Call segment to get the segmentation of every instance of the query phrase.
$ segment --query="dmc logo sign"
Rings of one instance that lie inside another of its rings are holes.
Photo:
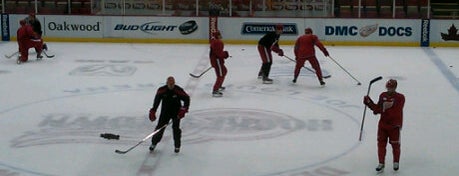
[[[378,36],[398,36],[396,37],[411,36],[412,34],[412,28],[410,27],[382,26],[377,27],[377,25],[369,25],[371,26],[366,26],[361,29],[360,29],[356,26],[325,26],[325,35],[346,36],[355,36],[359,34],[360,31],[362,37],[365,37],[376,31],[378,32]]]
[[[159,22],[150,22],[139,25],[131,25],[121,24],[117,24],[114,28],[115,31],[135,31],[139,30],[146,33],[152,34],[155,32],[165,32],[174,31],[177,27],[177,25],[167,25],[159,24]]]
[[[243,35],[248,34],[264,34],[268,32],[274,32],[275,30],[275,26],[279,24],[275,23],[244,23],[242,27],[241,32]],[[287,23],[283,23],[280,25],[283,25],[283,34],[286,35],[297,35],[298,33],[297,27],[296,24]]]

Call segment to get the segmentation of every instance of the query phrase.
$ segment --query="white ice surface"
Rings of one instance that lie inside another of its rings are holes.
[[[208,67],[208,45],[64,43],[47,43],[54,57],[36,61],[34,51],[30,51],[29,62],[17,66],[15,58],[7,59],[2,55],[13,53],[17,48],[16,42],[2,42],[0,46],[1,57],[0,66],[0,175],[82,175],[111,175],[130,176],[134,175],[197,176],[266,176],[270,175],[293,176],[339,176],[344,175],[361,176],[376,175],[374,169],[377,164],[376,143],[376,128],[379,117],[367,109],[365,119],[363,140],[359,143],[358,138],[364,108],[361,97],[367,93],[369,80],[382,75],[383,80],[372,85],[370,95],[374,100],[383,89],[386,79],[394,78],[399,81],[398,91],[405,95],[404,124],[402,132],[402,151],[399,172],[392,171],[392,152],[389,144],[386,159],[387,166],[383,175],[430,176],[450,176],[459,175],[459,144],[458,140],[459,118],[459,50],[455,48],[381,47],[341,47],[327,46],[332,57],[354,77],[356,81],[331,60],[317,52],[324,73],[333,75],[322,89],[314,75],[304,69],[296,84],[291,84],[294,63],[284,58],[275,56],[271,74],[275,84],[266,85],[256,78],[261,63],[255,45],[225,45],[232,57],[225,62],[229,71],[224,84],[227,88],[222,98],[211,98],[211,87],[215,79],[213,69],[198,79],[190,78],[189,73],[198,74]],[[177,84],[185,88],[191,96],[190,111],[182,122],[182,151],[178,154],[174,154],[171,127],[167,127],[165,135],[154,153],[150,154],[148,150],[149,140],[124,155],[116,154],[115,149],[124,150],[134,145],[153,130],[157,122],[151,123],[146,117],[158,87],[163,85],[168,75],[175,76]],[[120,140],[108,140],[98,137],[102,133],[112,133],[121,135]],[[292,46],[282,46],[287,56],[293,57]]]

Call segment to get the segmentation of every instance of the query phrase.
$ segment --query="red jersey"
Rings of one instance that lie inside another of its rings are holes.
[[[403,121],[403,109],[405,101],[405,98],[403,94],[396,92],[395,92],[391,94],[387,92],[384,92],[380,94],[379,98],[378,103],[373,106],[369,106],[374,112],[376,114],[381,114],[380,123],[383,123],[389,125],[402,127]]]
[[[317,46],[323,52],[327,51],[326,50],[324,46],[319,40],[317,36],[312,34],[305,34],[298,38],[296,41],[294,49],[294,53],[297,58],[307,58],[315,56],[315,50],[314,46]]]
[[[33,39],[37,37],[37,34],[35,33],[30,25],[23,25],[25,26],[21,26],[17,31],[17,41],[22,44],[30,41],[30,39]]]
[[[216,61],[217,59],[220,60],[221,63],[224,63],[224,59],[228,58],[228,52],[224,51],[224,46],[223,42],[219,39],[212,39],[210,45],[210,61],[212,66],[214,66],[216,65]]]

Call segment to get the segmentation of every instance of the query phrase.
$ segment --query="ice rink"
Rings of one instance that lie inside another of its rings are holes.
[[[208,44],[118,44],[96,43],[48,43],[49,52],[56,57],[36,61],[34,52],[30,50],[29,62],[20,65],[16,64],[16,56],[8,60],[5,56],[17,51],[17,42],[2,42],[0,46],[2,57],[0,63],[0,176],[116,176],[348,176],[363,176],[376,175],[375,168],[378,163],[376,151],[376,128],[379,117],[367,109],[365,118],[363,140],[358,140],[364,108],[361,98],[367,93],[369,81],[380,75],[384,79],[372,85],[370,95],[374,100],[384,89],[385,82],[391,78],[398,80],[398,91],[406,96],[400,167],[398,172],[392,171],[392,152],[389,144],[385,170],[381,175],[426,176],[459,176],[459,52],[458,48],[382,47],[358,47],[326,46],[331,56],[357,80],[351,77],[333,61],[324,57],[320,50],[317,54],[324,73],[333,75],[325,81],[327,86],[321,87],[313,74],[303,69],[297,83],[292,84],[294,63],[286,58],[275,56],[271,72],[274,83],[270,85],[262,84],[257,75],[261,62],[255,45],[224,45],[232,57],[225,60],[228,71],[223,98],[211,97],[211,89],[216,74],[211,70],[198,79],[190,77],[189,73],[198,74],[209,67]],[[157,88],[165,84],[167,76],[175,76],[177,85],[184,87],[191,97],[190,111],[181,123],[183,133],[181,153],[173,153],[172,128],[167,126],[165,135],[153,153],[148,152],[149,139],[126,154],[116,154],[115,149],[124,150],[136,144],[153,130],[156,122],[150,122],[147,116]],[[99,137],[101,133],[120,134],[120,140],[109,140]],[[293,57],[292,45],[280,45],[287,56]]]

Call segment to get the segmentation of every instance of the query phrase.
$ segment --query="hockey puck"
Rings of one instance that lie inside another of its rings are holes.
[[[187,35],[192,33],[198,29],[198,26],[196,22],[197,21],[191,20],[189,21],[188,21],[180,25],[178,29],[179,29],[180,33],[184,35]]]
[[[360,81],[357,85],[361,85]]]
[[[100,137],[110,140],[112,139],[119,140],[120,136],[121,135],[117,135],[110,133],[103,133],[99,135],[101,136]]]

